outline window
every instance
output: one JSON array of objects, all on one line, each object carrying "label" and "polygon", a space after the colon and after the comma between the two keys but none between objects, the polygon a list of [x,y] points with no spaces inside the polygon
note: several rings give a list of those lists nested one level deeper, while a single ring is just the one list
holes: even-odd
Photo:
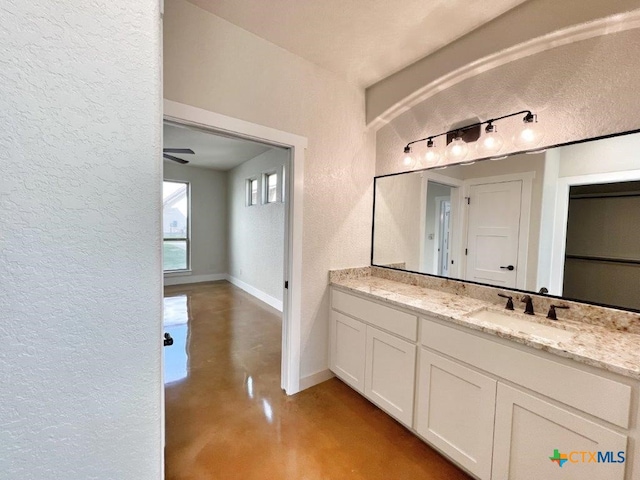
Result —
[{"label": "window", "polygon": [[163,267],[165,272],[185,270],[189,269],[189,184],[185,182],[165,181],[163,183]]},{"label": "window", "polygon": [[247,182],[247,206],[258,205],[258,179],[248,179]]},{"label": "window", "polygon": [[277,200],[277,189],[278,177],[277,173],[268,173],[263,175],[263,182],[265,195],[265,199],[264,203],[275,203]]}]

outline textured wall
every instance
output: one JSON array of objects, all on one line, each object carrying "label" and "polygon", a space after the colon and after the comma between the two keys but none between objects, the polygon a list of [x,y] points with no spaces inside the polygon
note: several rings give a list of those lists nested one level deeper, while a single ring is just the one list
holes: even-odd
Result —
[{"label": "textured wall", "polygon": [[[191,182],[191,262],[192,276],[203,275],[222,274],[227,273],[227,173],[205,168],[200,168],[177,164],[173,162],[164,162],[164,178],[168,180],[178,180]],[[189,276],[171,275],[172,281],[179,277],[185,281],[189,281]]]},{"label": "textured wall", "polygon": [[[399,162],[403,146],[409,141],[446,130],[455,124],[468,119],[485,119],[528,108],[538,113],[540,124],[545,130],[543,144],[548,145],[633,129],[640,127],[637,112],[640,108],[640,98],[637,94],[640,82],[635,52],[640,51],[640,30],[636,29],[595,38],[560,47],[532,56],[521,59],[479,75],[441,92],[401,115],[378,131],[376,166],[377,175],[400,171]],[[521,124],[520,119],[501,122],[500,131],[508,141],[515,128]]]},{"label": "textured wall", "polygon": [[[229,245],[229,275],[244,282],[278,300],[283,301],[283,286],[285,209],[282,201],[281,175],[283,165],[288,162],[289,151],[281,149],[272,149],[240,165],[229,172],[229,189],[228,193],[229,217],[228,241]],[[276,203],[263,204],[260,199],[262,195],[262,173],[278,173],[278,199]],[[250,207],[246,206],[246,181],[250,178],[259,178],[259,204]]]},{"label": "textured wall", "polygon": [[464,69],[486,57],[539,37],[552,34],[556,31],[636,9],[640,6],[637,0],[618,0],[611,2],[599,0],[529,0],[428,56],[391,75],[368,88],[366,95],[367,123],[371,121],[409,96],[420,90],[429,84],[458,69]]},{"label": "textured wall", "polygon": [[160,27],[157,1],[61,2],[11,0],[0,3],[0,149],[3,153],[0,192],[0,339],[0,444],[2,463],[0,478],[28,480],[59,478],[70,480],[106,479],[157,480],[161,475],[161,269],[159,237],[161,196],[160,134]]},{"label": "textured wall", "polygon": [[332,74],[288,52],[182,0],[168,0],[165,5],[164,42],[164,98],[308,137],[309,143],[305,159],[303,229],[302,343],[301,375],[305,376],[326,369],[328,364],[327,345],[329,307],[327,273],[329,269],[367,265],[369,261],[372,199],[372,178],[374,173],[373,136],[365,131],[363,91],[347,84]]}]

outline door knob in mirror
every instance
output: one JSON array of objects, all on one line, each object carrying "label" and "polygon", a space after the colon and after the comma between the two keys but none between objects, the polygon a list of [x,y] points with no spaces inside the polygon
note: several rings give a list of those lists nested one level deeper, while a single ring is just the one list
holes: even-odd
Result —
[{"label": "door knob in mirror", "polygon": [[507,265],[509,266],[500,266],[500,269],[505,269],[511,271],[512,271],[516,268],[512,265]]}]

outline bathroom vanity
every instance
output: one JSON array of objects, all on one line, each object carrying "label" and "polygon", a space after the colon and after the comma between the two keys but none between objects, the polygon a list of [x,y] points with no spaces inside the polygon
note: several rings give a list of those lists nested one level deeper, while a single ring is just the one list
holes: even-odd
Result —
[{"label": "bathroom vanity", "polygon": [[[496,295],[502,290],[372,267],[331,273],[330,369],[341,379],[476,478],[487,479],[588,478],[592,480],[619,480],[640,478],[638,443],[640,439],[638,403],[640,382],[640,335],[627,332],[635,314],[569,302],[574,318],[583,310],[589,323],[561,319],[554,322],[545,318],[550,299],[534,296],[533,303],[539,314],[525,317],[518,301],[514,312],[504,311],[504,300]],[[563,466],[551,459],[556,451],[567,456]]]}]

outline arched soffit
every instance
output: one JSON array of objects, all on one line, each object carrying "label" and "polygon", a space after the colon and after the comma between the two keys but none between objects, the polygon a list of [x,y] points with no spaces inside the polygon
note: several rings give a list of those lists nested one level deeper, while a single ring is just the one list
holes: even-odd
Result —
[{"label": "arched soffit", "polygon": [[436,94],[470,78],[514,61],[559,47],[597,37],[640,28],[640,9],[634,11],[615,15],[563,29],[523,42],[511,47],[469,63],[435,79],[391,106],[382,113],[369,121],[368,126],[377,130],[405,112]]}]

